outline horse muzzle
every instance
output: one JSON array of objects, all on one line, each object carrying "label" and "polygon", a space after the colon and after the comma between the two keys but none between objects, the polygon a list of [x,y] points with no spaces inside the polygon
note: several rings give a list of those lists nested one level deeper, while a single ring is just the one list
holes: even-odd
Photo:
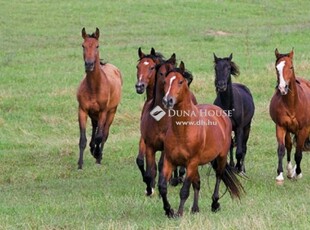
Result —
[{"label": "horse muzzle", "polygon": [[216,84],[216,88],[218,92],[223,92],[227,90],[227,83],[223,81],[221,81]]},{"label": "horse muzzle", "polygon": [[94,70],[95,62],[85,61],[85,71],[88,72],[93,71]]},{"label": "horse muzzle", "polygon": [[281,94],[282,95],[286,95],[287,94],[289,89],[288,85],[286,85],[283,87],[282,88],[279,84],[278,88]]},{"label": "horse muzzle", "polygon": [[165,96],[162,100],[162,102],[165,108],[168,109],[172,109],[174,106],[176,101],[174,97],[169,96]]},{"label": "horse muzzle", "polygon": [[138,94],[143,94],[145,90],[146,86],[145,83],[141,82],[139,82],[135,85],[136,91]]}]

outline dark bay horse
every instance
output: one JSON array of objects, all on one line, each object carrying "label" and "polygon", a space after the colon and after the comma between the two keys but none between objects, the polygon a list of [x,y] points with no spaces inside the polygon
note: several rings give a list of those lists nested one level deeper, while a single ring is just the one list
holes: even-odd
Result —
[{"label": "dark bay horse", "polygon": [[[293,60],[294,53],[292,49],[290,53],[284,54],[279,53],[277,48],[275,54],[276,60],[275,65],[277,77],[277,85],[276,90],[270,102],[270,115],[276,126],[276,135],[278,146],[277,150],[278,158],[278,164],[276,181],[280,184],[284,182],[282,161],[285,154],[285,148],[287,151],[287,177],[297,179],[302,177],[301,165],[302,156],[302,152],[305,142],[309,138],[310,130],[310,82],[301,78],[297,78],[294,71]],[[292,143],[291,134],[295,135],[296,141],[296,148],[295,157],[296,166],[292,168],[291,157]]]},{"label": "dark bay horse", "polygon": [[[184,76],[185,65],[181,62],[180,67],[169,72],[165,79],[163,103],[166,108],[179,111],[179,116],[171,116],[164,142],[164,156],[163,169],[160,174],[159,184],[158,186],[163,202],[165,213],[168,217],[182,216],[185,202],[189,196],[190,187],[192,184],[194,191],[194,202],[191,211],[194,213],[199,211],[198,201],[200,186],[200,178],[198,170],[198,166],[212,162],[212,165],[216,173],[216,183],[213,194],[211,207],[214,212],[220,209],[219,198],[219,188],[220,182],[222,179],[232,197],[240,198],[243,192],[243,188],[232,168],[227,162],[227,156],[231,142],[231,136],[232,128],[230,119],[227,115],[220,107],[213,105],[196,105],[192,102],[186,78]],[[167,182],[170,177],[175,167],[180,165],[186,167],[186,176],[180,191],[180,204],[177,214],[174,213],[167,198]]]},{"label": "dark bay horse", "polygon": [[233,148],[236,144],[236,156],[237,162],[236,167],[239,172],[245,173],[245,167],[244,163],[245,157],[247,150],[247,143],[249,136],[251,127],[251,123],[254,113],[255,108],[253,98],[249,89],[245,85],[236,83],[232,83],[231,75],[236,76],[239,74],[239,70],[236,64],[232,60],[232,54],[228,57],[222,58],[218,58],[214,53],[215,84],[217,96],[214,102],[214,104],[222,108],[228,114],[231,119],[232,125],[232,129],[234,133],[235,139],[235,144],[233,138],[232,141],[230,151],[230,165],[235,167],[234,160],[233,152]]},{"label": "dark bay horse", "polygon": [[96,163],[100,164],[102,159],[102,151],[109,134],[109,130],[110,126],[113,121],[117,108],[121,98],[122,77],[119,69],[113,65],[108,63],[102,64],[99,57],[99,30],[97,27],[95,33],[90,35],[86,33],[85,28],[82,28],[82,36],[84,40],[82,45],[83,49],[83,54],[86,74],[84,78],[81,82],[77,92],[77,99],[79,104],[78,111],[78,117],[80,130],[79,153],[78,168],[82,170],[83,162],[83,153],[87,145],[86,131],[87,117],[90,117],[92,125],[92,134],[90,144],[89,144],[91,153],[96,158]]},{"label": "dark bay horse", "polygon": [[152,99],[153,98],[155,82],[156,66],[164,61],[164,58],[162,54],[158,52],[156,52],[154,48],[151,48],[150,54],[145,54],[143,51],[142,53],[141,46],[138,50],[138,52],[139,60],[137,66],[137,82],[135,86],[137,94],[142,94],[146,91],[147,98],[146,101],[148,101]]}]

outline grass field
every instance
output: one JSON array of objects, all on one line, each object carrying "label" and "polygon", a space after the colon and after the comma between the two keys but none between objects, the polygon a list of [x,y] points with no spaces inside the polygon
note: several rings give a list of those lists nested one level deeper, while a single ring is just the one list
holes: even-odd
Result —
[{"label": "grass field", "polygon": [[[275,184],[277,161],[274,125],[269,116],[268,107],[276,82],[274,49],[278,48],[281,53],[289,52],[294,47],[295,73],[310,80],[310,22],[309,13],[310,5],[308,1],[253,0],[233,1],[206,1],[202,0],[186,1],[169,0],[157,1],[130,0],[98,1],[86,1],[0,0],[0,145],[0,229],[308,229],[310,224],[310,156],[305,153],[302,162],[303,178],[298,181],[286,181],[281,187]],[[145,187],[135,163],[138,148],[140,115],[145,97],[135,93],[137,51],[140,46],[147,54],[152,46],[168,58],[175,51],[178,61],[183,61],[195,77],[191,87],[200,103],[212,103],[215,98],[213,60],[213,51],[219,58],[233,53],[233,60],[239,65],[241,74],[235,81],[246,84],[253,93],[256,109],[246,160],[248,180],[242,180],[247,194],[240,202],[231,200],[227,193],[221,200],[222,210],[215,214],[210,211],[213,177],[207,178],[209,166],[201,167],[202,185],[200,199],[200,214],[190,215],[192,193],[186,204],[184,217],[172,221],[165,217],[161,201],[157,195],[151,198],[143,196]],[[79,131],[77,117],[76,89],[84,74],[81,30],[84,26],[90,34],[97,26],[101,31],[100,46],[101,57],[119,67],[124,76],[123,96],[104,151],[103,164],[97,167],[87,148],[83,171],[77,171]],[[179,200],[179,188],[169,187],[168,196],[173,207],[177,208]]]}]

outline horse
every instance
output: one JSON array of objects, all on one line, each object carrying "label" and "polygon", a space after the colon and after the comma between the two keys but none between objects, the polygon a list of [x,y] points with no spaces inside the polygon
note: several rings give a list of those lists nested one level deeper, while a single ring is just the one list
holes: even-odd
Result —
[{"label": "horse", "polygon": [[[310,82],[304,79],[295,76],[293,61],[294,52],[292,49],[289,53],[283,54],[279,53],[278,49],[275,49],[275,58],[276,56],[275,66],[277,78],[277,84],[275,92],[270,102],[269,111],[271,117],[276,126],[276,137],[278,145],[277,150],[278,158],[278,162],[276,182],[280,184],[284,182],[282,161],[285,154],[285,149],[287,152],[287,177],[290,179],[300,179],[302,175],[301,167],[302,153],[305,142],[309,138],[310,130]],[[293,167],[291,161],[291,157],[292,143],[291,134],[295,135],[296,141],[295,156],[294,156],[296,165]]]},{"label": "horse", "polygon": [[[198,200],[200,187],[200,178],[197,166],[211,163],[216,173],[216,183],[212,199],[211,211],[215,212],[220,209],[219,196],[219,189],[220,181],[222,180],[233,198],[240,198],[244,191],[243,187],[238,179],[236,174],[227,162],[227,155],[230,147],[232,127],[230,119],[224,111],[219,107],[215,105],[205,104],[196,105],[192,102],[186,78],[184,77],[185,65],[181,62],[179,68],[174,69],[168,73],[165,79],[164,94],[162,101],[163,105],[168,109],[172,109],[180,113],[176,116],[171,116],[164,142],[164,153],[163,168],[160,174],[158,187],[163,203],[163,207],[166,215],[170,218],[181,216],[183,215],[184,205],[190,193],[190,186],[193,185],[194,195],[194,201],[191,211],[194,213],[199,212]],[[179,208],[177,213],[172,209],[167,197],[167,182],[174,168],[180,165],[186,167],[186,175],[180,193],[180,201]]]},{"label": "horse", "polygon": [[153,92],[155,80],[155,75],[156,73],[155,68],[156,66],[164,61],[164,57],[161,53],[157,52],[156,52],[154,48],[151,48],[150,54],[146,54],[142,51],[140,46],[138,50],[139,61],[137,65],[137,82],[135,86],[137,94],[142,94],[146,91],[147,98],[146,101],[152,100],[154,92],[153,94]]},{"label": "horse", "polygon": [[[163,94],[163,84],[165,75],[167,71],[174,68],[176,64],[176,55],[172,54],[170,58],[165,61],[161,59],[159,65],[152,59],[156,59],[155,50],[152,48],[150,55],[144,55],[139,48],[139,55],[141,59],[139,61],[137,71],[138,82],[135,86],[145,84],[142,88],[146,89],[148,95],[148,91],[152,90],[152,96],[147,97],[150,99],[145,102],[141,115],[140,130],[141,135],[139,143],[139,152],[136,161],[141,173],[143,180],[147,186],[145,194],[149,196],[154,193],[156,170],[155,153],[158,151],[163,151],[163,140],[167,127],[167,120],[166,116],[160,117],[156,117],[157,113],[160,112],[165,115],[166,111],[160,107]],[[185,172],[183,168],[180,168],[178,172],[177,168],[174,173],[174,177],[170,181],[173,186],[175,186],[182,182],[182,178]],[[162,162],[161,164],[162,156],[159,163],[159,172],[161,169]],[[146,170],[144,170],[144,158],[146,158]],[[147,87],[153,84],[153,89]],[[192,77],[190,74],[191,81]]]},{"label": "horse", "polygon": [[[232,140],[230,150],[230,165],[237,168],[240,173],[245,173],[245,166],[244,162],[247,151],[247,142],[249,137],[251,126],[251,122],[254,114],[255,108],[253,99],[252,95],[250,91],[245,85],[236,83],[232,83],[231,75],[235,76],[239,76],[239,69],[237,65],[232,61],[232,54],[228,57],[222,58],[218,58],[214,53],[215,84],[215,86],[217,95],[214,104],[220,107],[227,112],[231,119],[232,125],[232,129],[234,133],[235,139],[235,144],[233,138]],[[237,164],[235,165],[234,161],[233,150],[234,146],[236,146],[236,154]]]},{"label": "horse", "polygon": [[112,123],[119,104],[121,99],[122,75],[119,69],[113,65],[108,63],[101,63],[99,56],[99,37],[100,33],[98,27],[92,35],[86,33],[85,28],[82,28],[82,37],[84,40],[82,45],[85,70],[86,73],[84,78],[81,82],[77,92],[78,110],[78,117],[80,133],[78,169],[82,169],[83,165],[83,153],[87,145],[86,130],[87,118],[90,117],[92,126],[92,132],[90,144],[90,151],[96,160],[96,164],[101,164],[103,147],[108,138],[110,126]]}]

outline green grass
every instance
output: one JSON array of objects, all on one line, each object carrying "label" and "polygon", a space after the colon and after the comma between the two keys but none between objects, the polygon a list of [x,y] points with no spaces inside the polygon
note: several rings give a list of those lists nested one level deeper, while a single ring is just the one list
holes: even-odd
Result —
[{"label": "green grass", "polygon": [[[275,184],[277,162],[274,124],[269,117],[268,106],[276,81],[274,66],[274,49],[278,47],[280,52],[288,52],[294,46],[296,74],[310,78],[310,34],[309,3],[305,1],[202,1],[137,1],[133,0],[121,1],[31,1],[1,0],[0,16],[0,170],[0,229],[307,229],[309,225],[310,193],[310,159],[308,154],[304,154],[302,165],[304,177],[299,181],[287,181],[281,187]],[[135,93],[134,86],[136,79],[137,50],[140,46],[146,53],[153,47],[168,57],[175,51],[178,61],[184,60],[186,66],[195,75],[191,87],[200,103],[212,103],[215,97],[214,86],[213,51],[219,58],[233,53],[233,60],[239,65],[241,74],[235,81],[248,85],[254,96],[256,110],[249,142],[246,164],[249,180],[242,180],[247,194],[240,202],[232,201],[227,194],[221,199],[222,210],[215,214],[210,211],[212,189],[213,177],[207,178],[208,166],[201,168],[202,184],[199,215],[190,215],[192,193],[186,204],[184,217],[176,220],[165,218],[161,200],[157,196],[150,198],[143,196],[145,187],[135,163],[139,137],[139,120],[144,97]],[[123,96],[104,151],[103,163],[101,167],[96,166],[89,150],[85,151],[84,170],[77,171],[79,133],[77,119],[77,103],[75,97],[77,87],[83,76],[82,43],[81,30],[84,26],[89,33],[99,27],[101,33],[100,42],[101,57],[119,67],[124,75]],[[173,207],[177,208],[179,200],[179,188],[169,187],[168,195]]]}]

